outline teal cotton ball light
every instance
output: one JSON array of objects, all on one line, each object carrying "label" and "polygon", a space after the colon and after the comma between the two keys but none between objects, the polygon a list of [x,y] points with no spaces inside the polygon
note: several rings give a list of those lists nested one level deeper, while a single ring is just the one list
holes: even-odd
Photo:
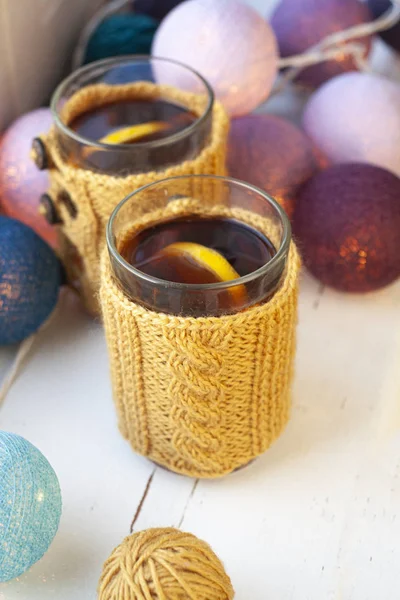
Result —
[{"label": "teal cotton ball light", "polygon": [[20,576],[41,558],[48,549],[56,534],[59,524],[62,506],[61,495],[58,479],[52,467],[40,451],[28,441],[17,435],[0,431],[0,582],[5,582]]},{"label": "teal cotton ball light", "polygon": [[139,14],[118,14],[112,15],[102,21],[94,32],[89,40],[86,50],[84,62],[86,64],[102,59],[117,56],[133,54],[150,54],[151,47],[154,35],[158,26],[158,22],[150,16]]}]

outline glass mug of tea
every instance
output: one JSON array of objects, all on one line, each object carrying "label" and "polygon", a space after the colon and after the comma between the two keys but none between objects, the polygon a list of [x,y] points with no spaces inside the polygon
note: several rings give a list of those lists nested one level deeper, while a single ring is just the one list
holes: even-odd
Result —
[{"label": "glass mug of tea", "polygon": [[108,59],[92,63],[76,71],[60,84],[54,94],[51,105],[60,149],[67,161],[76,166],[98,172],[119,175],[162,170],[198,155],[207,143],[211,132],[214,97],[213,91],[205,79],[191,68],[172,60],[143,56]]},{"label": "glass mug of tea", "polygon": [[108,254],[103,255],[101,293],[102,308],[110,356],[114,390],[121,430],[137,451],[171,470],[197,477],[218,477],[245,465],[264,451],[281,432],[288,419],[296,317],[297,281],[299,263],[288,218],[278,203],[262,191],[248,184],[224,177],[190,176],[167,179],[142,188],[124,199],[113,212],[107,227]]},{"label": "glass mug of tea", "polygon": [[104,243],[106,223],[117,203],[133,189],[169,175],[179,175],[187,172],[224,174],[228,119],[220,103],[215,102],[212,89],[203,77],[190,68],[177,62],[161,58],[136,56],[114,58],[92,63],[76,71],[61,83],[54,93],[51,103],[54,125],[50,133],[33,141],[33,153],[39,168],[50,168],[50,191],[42,197],[42,210],[49,222],[58,226],[61,231],[67,271],[74,266],[76,274],[69,277],[87,284],[87,295],[96,300],[99,280],[99,256]]}]

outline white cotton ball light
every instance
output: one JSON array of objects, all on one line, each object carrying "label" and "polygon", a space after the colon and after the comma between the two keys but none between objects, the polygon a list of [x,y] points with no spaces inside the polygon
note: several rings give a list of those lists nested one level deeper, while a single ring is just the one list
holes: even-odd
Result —
[{"label": "white cotton ball light", "polygon": [[[197,70],[213,87],[217,97],[224,105],[231,116],[239,116],[249,113],[268,97],[276,77],[278,60],[277,42],[271,27],[254,9],[236,0],[188,0],[175,8],[162,22],[153,41],[152,52],[154,56],[177,60]],[[173,81],[176,87],[185,87],[185,82]]]},{"label": "white cotton ball light", "polygon": [[380,76],[363,73],[347,73],[339,76],[329,81],[313,94],[306,107],[303,118],[304,129],[315,144],[332,163],[365,162],[387,169],[400,176],[400,85]]}]

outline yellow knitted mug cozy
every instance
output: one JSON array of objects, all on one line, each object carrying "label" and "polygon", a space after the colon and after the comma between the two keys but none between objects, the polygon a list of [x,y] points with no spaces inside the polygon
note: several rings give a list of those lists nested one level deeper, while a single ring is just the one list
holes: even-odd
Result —
[{"label": "yellow knitted mug cozy", "polygon": [[[121,432],[136,452],[173,471],[194,477],[211,478],[220,477],[248,463],[266,450],[282,431],[289,417],[291,384],[295,346],[299,260],[293,241],[290,247],[287,266],[280,287],[269,300],[236,313],[217,317],[176,316],[149,310],[129,299],[114,280],[107,251],[102,256],[101,303],[110,360],[113,390]],[[263,219],[246,210],[217,206],[206,213],[238,217],[263,232]],[[163,212],[180,213],[177,207],[192,206],[189,200],[176,200]],[[157,219],[157,211],[145,219]],[[194,204],[202,212],[207,211],[199,204]]]},{"label": "yellow knitted mug cozy", "polygon": [[[105,227],[112,211],[121,199],[139,187],[172,176],[198,174],[224,175],[229,120],[223,106],[215,101],[212,117],[212,126],[209,140],[198,156],[161,171],[154,171],[124,176],[112,175],[92,171],[72,164],[60,146],[55,125],[48,134],[40,137],[34,148],[34,157],[37,163],[44,161],[50,176],[49,198],[51,198],[51,210],[56,213],[60,235],[60,253],[70,280],[76,282],[88,309],[95,314],[99,312],[98,295],[100,272],[100,255],[105,243]],[[99,84],[88,86],[72,96],[62,109],[64,122],[69,123],[79,114],[105,103],[133,97],[138,98],[165,98],[179,103],[199,115],[204,111],[204,97],[165,85],[159,85],[149,82],[138,82],[124,85],[111,85]],[[43,156],[38,156],[38,149]]]},{"label": "yellow knitted mug cozy", "polygon": [[98,600],[232,600],[234,596],[232,585],[222,563],[208,544],[191,534],[182,532],[173,528],[155,528],[139,532],[129,536],[115,549],[105,563],[99,583]]}]

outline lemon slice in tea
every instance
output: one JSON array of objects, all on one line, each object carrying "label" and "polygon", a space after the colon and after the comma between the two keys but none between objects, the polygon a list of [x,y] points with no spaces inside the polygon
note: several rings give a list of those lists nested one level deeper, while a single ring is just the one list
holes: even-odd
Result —
[{"label": "lemon slice in tea", "polygon": [[[188,258],[201,268],[213,274],[217,281],[226,282],[240,278],[240,276],[224,256],[215,250],[197,243],[191,242],[176,242],[165,247],[160,253],[160,255],[167,256],[184,256]],[[247,299],[247,294],[245,285],[241,284],[227,289],[228,293],[234,298],[237,303],[243,304]]]},{"label": "lemon slice in tea", "polygon": [[111,132],[99,140],[100,143],[115,144],[123,144],[137,141],[145,137],[166,129],[169,125],[167,123],[160,121],[152,121],[154,122],[149,122],[126,127],[121,128]]}]

